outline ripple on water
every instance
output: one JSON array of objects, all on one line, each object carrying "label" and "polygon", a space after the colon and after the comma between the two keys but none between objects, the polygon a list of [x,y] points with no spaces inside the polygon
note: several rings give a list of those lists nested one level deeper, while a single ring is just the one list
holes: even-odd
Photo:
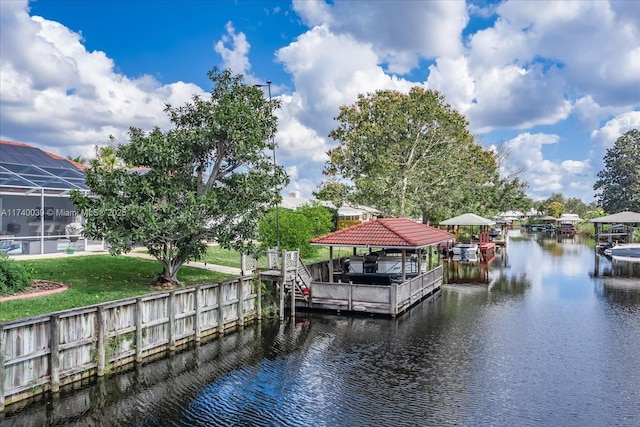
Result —
[{"label": "ripple on water", "polygon": [[[573,250],[568,259],[561,253],[548,253],[535,242],[510,241],[509,265],[502,266],[498,280],[490,287],[473,285],[445,286],[441,298],[419,305],[398,319],[313,315],[294,323],[262,323],[170,359],[145,365],[137,372],[113,377],[91,391],[78,391],[73,402],[63,396],[48,408],[32,408],[40,412],[26,412],[22,420],[45,420],[42,425],[211,426],[485,426],[639,426],[640,376],[640,299],[640,291],[625,281],[622,288],[595,280],[586,273],[593,269],[591,263],[565,269],[566,262],[581,262],[580,251]],[[11,416],[4,418],[2,427],[24,425]],[[534,253],[535,269],[521,260]],[[592,263],[592,251],[583,258]],[[585,276],[575,274],[581,266]]]}]

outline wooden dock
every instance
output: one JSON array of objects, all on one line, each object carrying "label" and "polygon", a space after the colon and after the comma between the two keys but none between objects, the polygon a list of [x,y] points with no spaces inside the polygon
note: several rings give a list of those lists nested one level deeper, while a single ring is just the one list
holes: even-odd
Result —
[{"label": "wooden dock", "polygon": [[[279,316],[283,320],[288,309],[290,315],[295,316],[296,310],[321,310],[341,313],[367,313],[395,317],[400,315],[419,302],[438,293],[443,283],[443,266],[439,265],[432,269],[403,281],[394,281],[388,284],[369,284],[339,281],[340,273],[335,272],[333,280],[327,281],[325,276],[329,270],[334,271],[329,266],[330,261],[324,261],[307,266],[303,264],[297,251],[284,251],[280,253],[268,250],[269,270],[259,271],[259,279],[276,284],[279,296]],[[341,264],[341,260],[332,260],[332,267]]]},{"label": "wooden dock", "polygon": [[297,309],[326,310],[341,313],[368,313],[395,317],[403,313],[416,304],[425,299],[436,295],[441,288],[443,281],[443,268],[441,265],[422,274],[399,283],[393,283],[389,285],[362,284],[347,282],[311,282],[307,300],[296,298],[296,305]]}]

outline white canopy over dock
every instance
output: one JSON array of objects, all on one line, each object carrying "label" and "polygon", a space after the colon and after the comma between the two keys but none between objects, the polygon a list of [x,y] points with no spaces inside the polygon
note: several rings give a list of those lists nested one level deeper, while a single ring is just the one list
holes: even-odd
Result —
[{"label": "white canopy over dock", "polygon": [[467,213],[460,215],[440,222],[439,225],[456,226],[491,226],[496,224],[496,222],[490,219],[482,217],[478,215],[471,213]]},{"label": "white canopy over dock", "polygon": [[560,216],[557,220],[558,223],[565,224],[575,224],[582,221],[582,220],[577,214],[565,213]]},{"label": "white canopy over dock", "polygon": [[[460,241],[460,227],[468,227],[469,233],[469,243],[475,240],[479,240],[483,242],[488,242],[489,237],[488,234],[489,227],[495,225],[496,221],[471,213],[467,213],[442,221],[438,224],[441,226],[447,226],[448,230],[453,231],[456,236],[456,240]],[[479,234],[474,237],[473,227],[479,227]],[[483,234],[486,238],[482,238]]]}]

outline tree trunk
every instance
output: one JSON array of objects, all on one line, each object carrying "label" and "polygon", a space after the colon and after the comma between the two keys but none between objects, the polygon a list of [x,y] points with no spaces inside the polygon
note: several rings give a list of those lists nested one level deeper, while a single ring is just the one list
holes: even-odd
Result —
[{"label": "tree trunk", "polygon": [[165,258],[161,260],[163,267],[162,277],[167,281],[177,284],[179,284],[177,277],[178,272],[183,263],[175,259],[167,259]]},{"label": "tree trunk", "polygon": [[424,212],[423,211],[422,218],[422,223],[428,225],[430,225],[431,217],[428,213]]}]

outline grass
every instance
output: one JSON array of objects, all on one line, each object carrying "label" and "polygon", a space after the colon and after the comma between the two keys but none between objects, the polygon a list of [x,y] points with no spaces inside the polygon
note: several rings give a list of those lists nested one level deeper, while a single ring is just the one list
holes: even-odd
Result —
[{"label": "grass", "polygon": [[[241,256],[237,251],[223,249],[215,245],[213,245],[208,247],[207,255],[200,261],[209,264],[240,268],[241,266]],[[318,252],[315,256],[302,259],[307,264],[319,261],[328,260],[329,258],[329,247],[319,247]],[[351,254],[351,250],[346,248],[338,248],[334,250],[334,258],[345,256]],[[258,261],[260,267],[266,267],[267,265],[266,255],[262,255]]]},{"label": "grass", "polygon": [[[114,257],[109,255],[89,255],[25,261],[15,261],[31,267],[34,272],[34,279],[42,279],[62,282],[69,286],[69,290],[47,296],[0,302],[0,322],[29,317],[52,312],[102,303],[147,294],[155,291],[148,286],[161,270],[160,262],[123,256]],[[179,270],[178,279],[186,285],[190,285],[221,280],[229,277],[229,275],[192,267],[184,266]]]},{"label": "grass", "polygon": [[[0,302],[0,322],[33,316],[133,297],[153,292],[148,286],[162,269],[158,261],[122,256],[115,257],[108,255],[89,255],[24,261],[16,261],[32,268],[34,272],[34,279],[44,279],[65,283],[70,288],[63,292],[47,296]],[[186,285],[222,280],[230,276],[194,267],[182,266],[177,278]],[[210,246],[206,255],[201,261],[209,264],[240,268],[241,257],[238,252],[222,249],[217,246]],[[319,247],[317,255],[303,260],[306,264],[329,259],[329,248]],[[351,254],[350,249],[334,249],[334,258]],[[259,261],[261,267],[267,267],[266,256],[262,256]]]}]

